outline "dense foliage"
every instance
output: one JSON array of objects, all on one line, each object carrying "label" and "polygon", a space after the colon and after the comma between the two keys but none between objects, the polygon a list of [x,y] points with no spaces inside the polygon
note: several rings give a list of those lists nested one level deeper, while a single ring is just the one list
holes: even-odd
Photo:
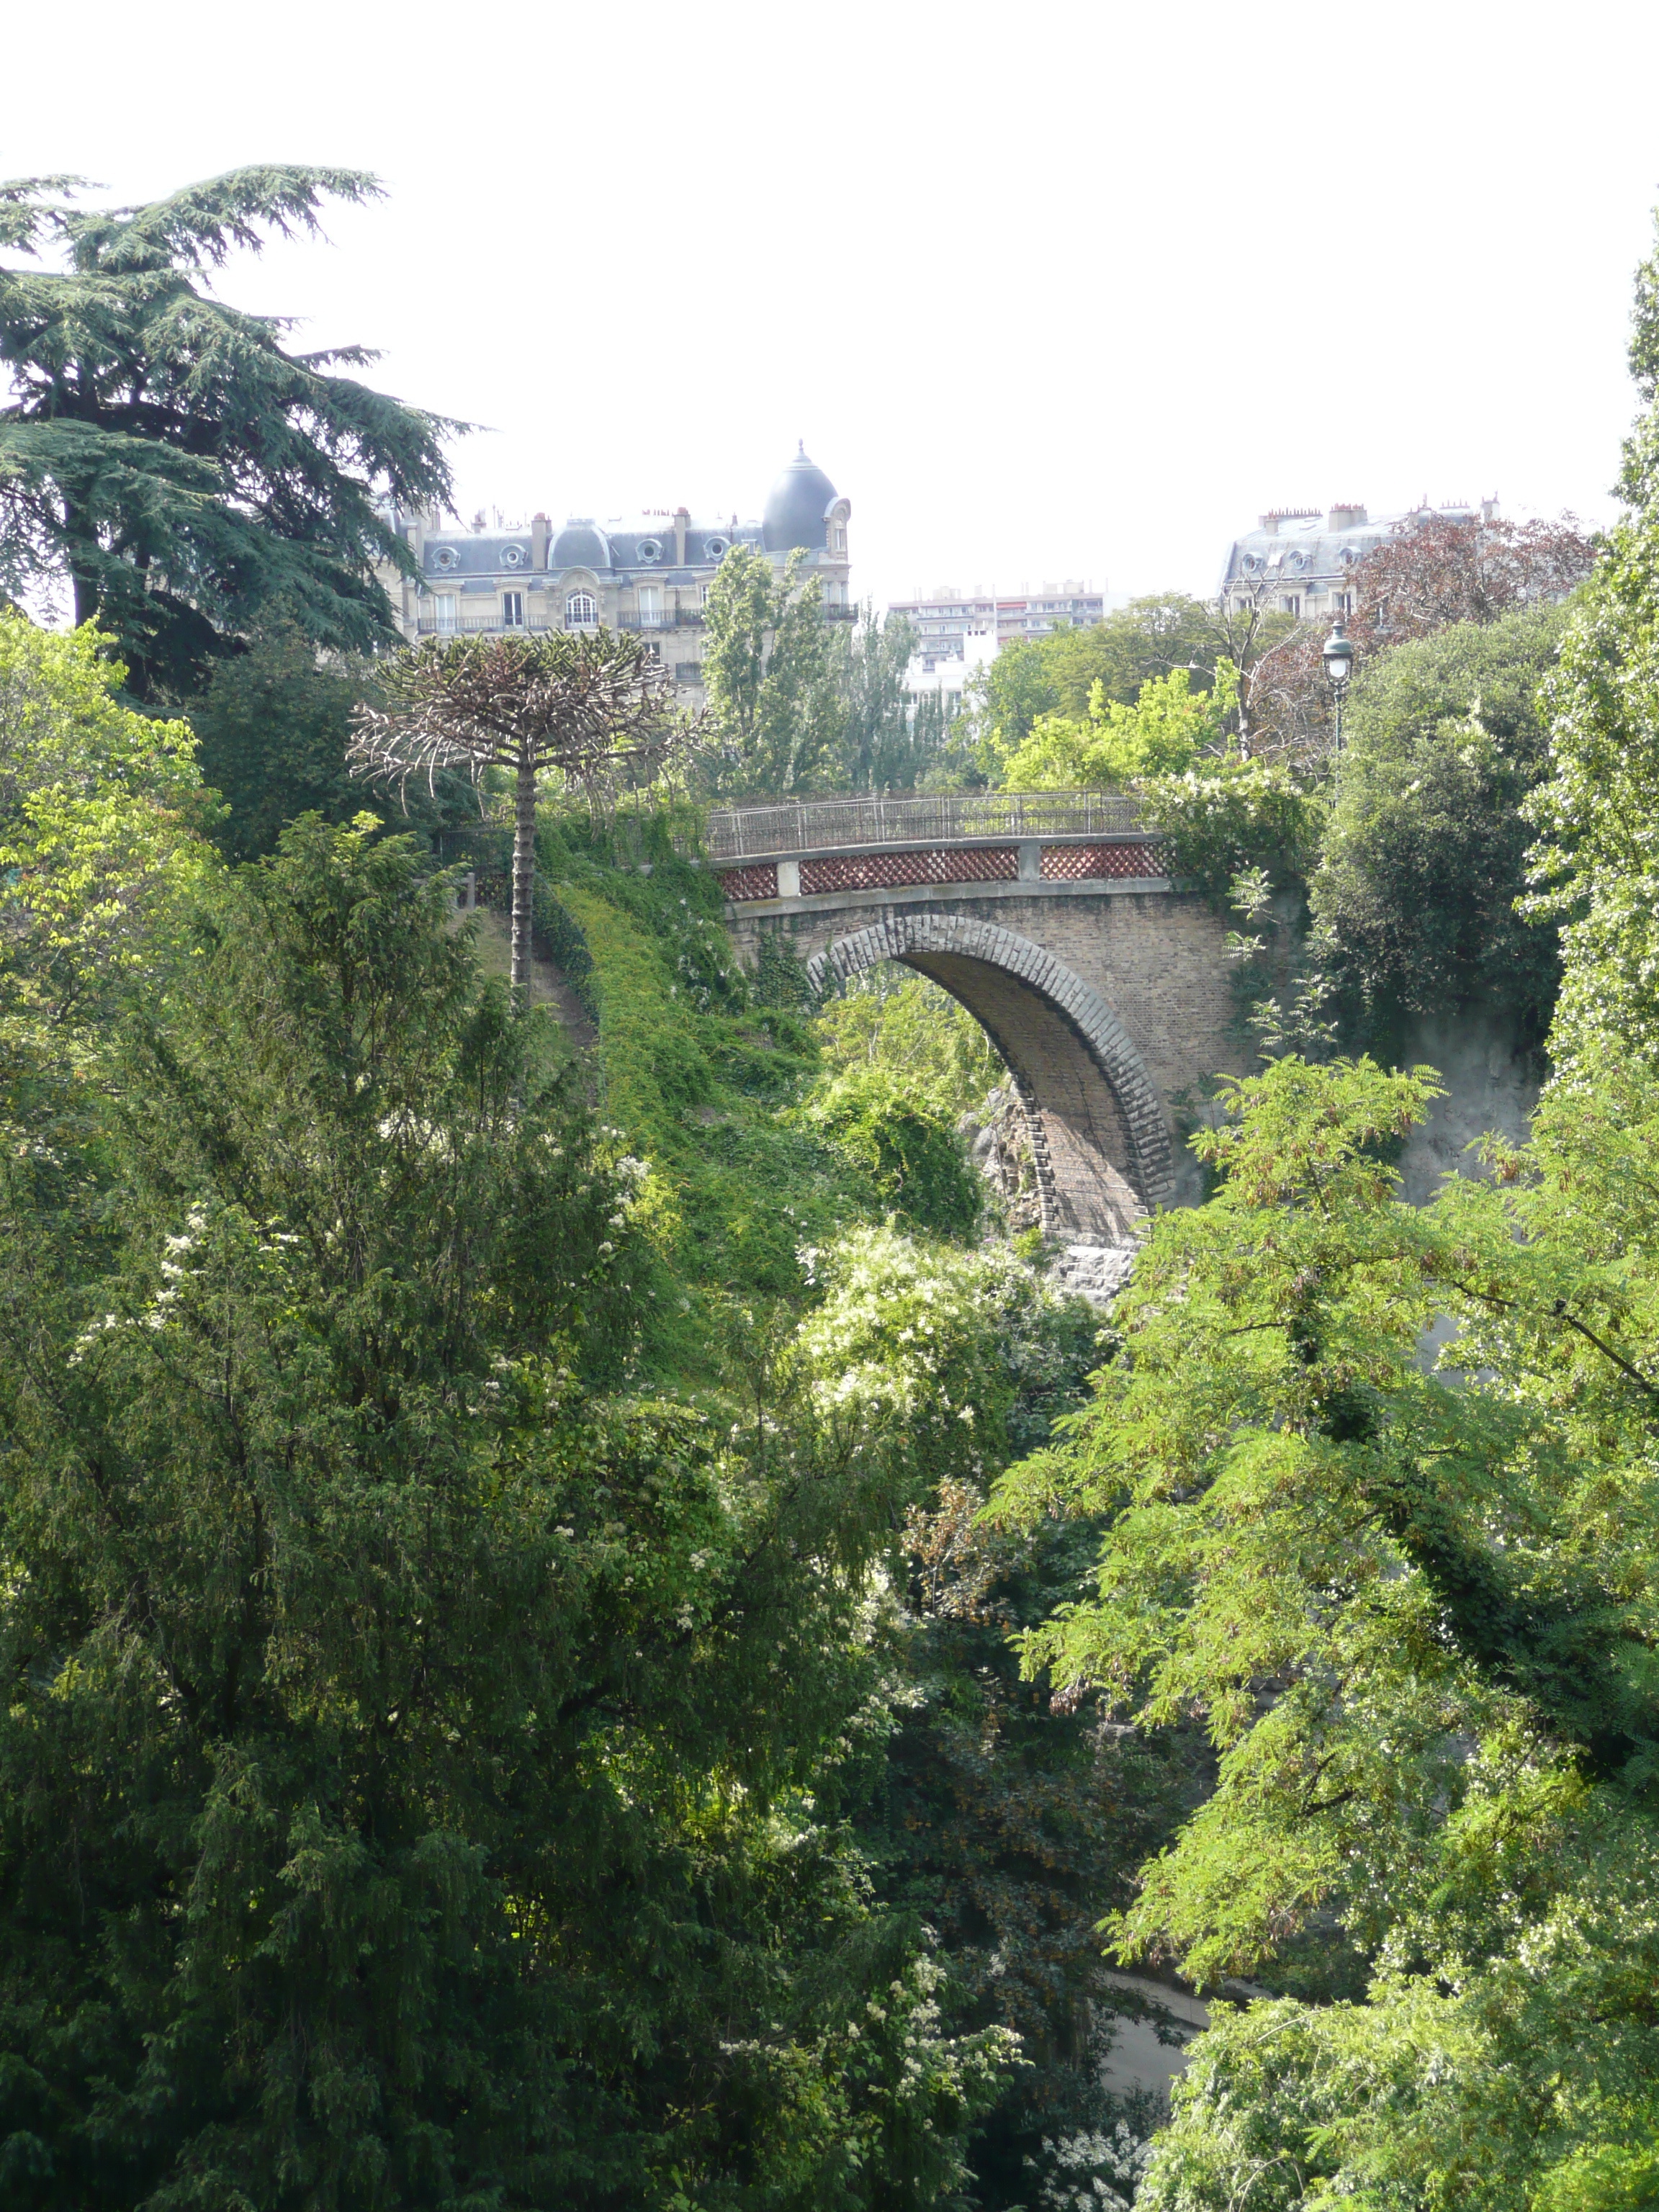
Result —
[{"label": "dense foliage", "polygon": [[1002,787],[1016,791],[1075,788],[1120,789],[1140,776],[1185,772],[1201,753],[1221,754],[1226,745],[1226,719],[1237,697],[1233,670],[1225,663],[1218,665],[1212,690],[1194,691],[1186,668],[1144,682],[1133,704],[1108,699],[1102,681],[1091,686],[1085,716],[1048,714],[1037,716],[1024,740],[1010,750],[997,746]]},{"label": "dense foliage", "polygon": [[[366,658],[341,655],[319,663],[315,649],[298,629],[286,625],[252,643],[247,651],[216,659],[188,713],[204,781],[224,800],[228,811],[215,838],[228,858],[241,861],[273,852],[281,830],[303,812],[315,812],[337,825],[351,821],[374,797],[350,771],[347,757],[353,709],[374,690],[374,666]],[[434,813],[422,787],[410,793],[418,820],[423,800]]]},{"label": "dense foliage", "polygon": [[[1647,1076],[1556,1091],[1525,1153],[1497,1152],[1490,1182],[1455,1181],[1422,1212],[1399,1204],[1376,1146],[1423,1114],[1427,1074],[1388,1074],[1364,1061],[1315,1070],[1291,1056],[1229,1094],[1234,1118],[1200,1140],[1224,1181],[1209,1206],[1159,1221],[1116,1317],[1124,1348],[1065,1443],[1006,1479],[999,1517],[1029,1522],[1060,1504],[1112,1518],[1093,1593],[1026,1639],[1030,1662],[1113,1694],[1152,1729],[1201,1711],[1220,1759],[1216,1792],[1152,1865],[1115,1936],[1126,1954],[1166,1951],[1202,1982],[1241,1972],[1313,1995],[1370,1973],[1368,1995],[1334,2013],[1255,2007],[1215,2031],[1153,2163],[1149,2203],[1222,2207],[1254,2172],[1261,2203],[1294,2205],[1320,2180],[1376,2203],[1512,2207],[1654,2140],[1659,2045],[1647,2000],[1653,1760],[1659,1740],[1652,1652],[1659,1638],[1651,1443],[1655,1305],[1650,1191],[1659,1097]],[[1443,1314],[1458,1325],[1437,1370],[1425,1371],[1423,1334]]]},{"label": "dense foliage", "polygon": [[125,672],[88,629],[53,635],[0,609],[0,1009],[13,1082],[27,1062],[52,1062],[90,1048],[123,979],[152,951],[156,930],[165,931],[171,896],[199,871],[204,858],[197,832],[208,817],[186,726],[139,715],[117,701]]},{"label": "dense foliage", "polygon": [[164,1003],[138,1003],[112,1070],[121,1106],[93,1148],[6,1159],[3,1660],[14,1692],[0,1735],[7,1936],[0,1962],[7,2198],[21,2205],[543,2203],[928,2203],[951,2179],[1000,2045],[946,2035],[914,1921],[878,1911],[833,1819],[838,1741],[879,1687],[860,1626],[866,1562],[915,1482],[902,1458],[848,1451],[830,1427],[801,1422],[784,1450],[717,1437],[690,1413],[599,1395],[634,1348],[642,1248],[635,1168],[538,1062],[538,1025],[486,987],[407,845],[301,823],[265,867],[204,894]]},{"label": "dense foliage", "polygon": [[[1181,880],[1235,908],[1239,972],[1297,988],[1257,1021],[1266,1072],[1223,1084],[1195,1142],[1212,1198],[1152,1223],[1111,1321],[1058,1292],[969,1160],[965,1138],[1014,1109],[988,1042],[931,982],[880,973],[823,1003],[786,933],[739,967],[684,797],[564,787],[618,755],[638,642],[434,649],[383,684],[441,720],[393,726],[365,669],[261,600],[185,725],[130,712],[107,635],[0,623],[0,2188],[24,2212],[374,2212],[382,2206],[599,2212],[1265,2211],[1343,2202],[1404,2212],[1630,2212],[1658,2201],[1659,1770],[1659,1006],[1653,983],[1659,264],[1642,276],[1633,359],[1649,410],[1626,459],[1632,513],[1572,606],[1576,532],[1404,533],[1392,547],[1334,789],[1264,753],[1275,633],[1171,598],[1004,656],[979,708],[977,773],[1134,786]],[[827,625],[810,585],[745,554],[725,563],[712,610],[710,792],[866,788],[955,772],[963,741],[903,698],[904,626]],[[1328,995],[1372,1024],[1494,1000],[1540,1031],[1560,943],[1565,980],[1533,1133],[1414,1211],[1387,1164],[1437,1096],[1434,1073],[1337,1056]],[[75,234],[77,266],[187,302],[181,271],[313,209],[328,174],[267,172]],[[441,828],[495,911],[466,922],[426,841],[346,813],[345,714],[384,765],[517,754],[515,830]],[[1170,2115],[1102,2081],[1115,2021],[1150,2007],[1117,1967],[1183,1974],[1217,1999]],[[140,643],[156,651],[182,556],[148,567],[111,524],[103,550],[146,578]],[[1286,948],[1310,878],[1322,974]],[[507,906],[517,910],[514,991],[487,977]],[[46,203],[21,193],[5,218],[27,245]],[[198,616],[217,619],[207,524]]]},{"label": "dense foliage", "polygon": [[1545,772],[1546,742],[1538,687],[1553,665],[1567,620],[1565,610],[1547,605],[1508,613],[1487,625],[1462,623],[1391,651],[1361,670],[1348,715],[1348,742],[1310,896],[1328,971],[1357,1016],[1364,1011],[1386,1028],[1391,1018],[1479,1004],[1503,1010],[1529,1040],[1546,1028],[1560,969],[1555,930],[1516,909],[1527,889],[1526,856],[1534,835],[1523,804]]},{"label": "dense foliage", "polygon": [[1016,754],[1044,716],[1077,722],[1089,716],[1097,684],[1103,705],[1133,706],[1147,683],[1186,672],[1200,689],[1208,683],[1219,642],[1213,608],[1182,592],[1144,596],[1088,628],[1062,628],[1042,638],[1011,642],[988,664],[980,682],[976,714],[982,738],[997,757]]}]

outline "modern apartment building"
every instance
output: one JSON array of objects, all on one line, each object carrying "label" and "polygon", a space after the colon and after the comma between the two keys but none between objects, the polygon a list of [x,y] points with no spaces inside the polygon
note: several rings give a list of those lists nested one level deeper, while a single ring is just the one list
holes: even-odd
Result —
[{"label": "modern apartment building", "polygon": [[557,528],[540,512],[526,528],[461,531],[429,514],[395,517],[420,567],[417,580],[386,569],[382,575],[406,640],[516,630],[586,629],[603,626],[646,633],[686,693],[701,696],[704,614],[708,589],[727,550],[738,544],[762,549],[780,568],[793,551],[804,550],[830,619],[852,620],[857,611],[848,592],[850,504],[803,448],[775,480],[760,520],[698,520],[684,507],[605,521],[572,517]]},{"label": "modern apartment building", "polygon": [[1363,504],[1338,505],[1327,509],[1277,509],[1260,516],[1257,528],[1244,534],[1230,547],[1220,580],[1220,596],[1243,613],[1254,605],[1299,617],[1333,616],[1352,611],[1352,574],[1360,560],[1413,517],[1490,522],[1498,512],[1496,500],[1486,500],[1475,506],[1457,502],[1370,517]]},{"label": "modern apartment building", "polygon": [[919,594],[909,602],[893,602],[890,611],[908,617],[917,634],[919,672],[932,674],[939,665],[969,658],[968,640],[988,635],[998,647],[1011,641],[1044,635],[1062,626],[1085,627],[1103,620],[1106,598],[1085,583],[1045,584],[1036,593],[1022,586],[1018,593],[1000,593],[976,586],[970,592],[954,586],[939,586],[930,596]]}]

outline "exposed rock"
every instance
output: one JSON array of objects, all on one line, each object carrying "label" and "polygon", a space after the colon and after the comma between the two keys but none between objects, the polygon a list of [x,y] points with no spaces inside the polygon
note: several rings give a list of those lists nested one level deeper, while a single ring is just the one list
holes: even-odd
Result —
[{"label": "exposed rock", "polygon": [[1133,1245],[1100,1245],[1079,1243],[1065,1246],[1048,1268],[1048,1279],[1058,1287],[1082,1297],[1099,1310],[1108,1308],[1129,1279],[1137,1248]]}]

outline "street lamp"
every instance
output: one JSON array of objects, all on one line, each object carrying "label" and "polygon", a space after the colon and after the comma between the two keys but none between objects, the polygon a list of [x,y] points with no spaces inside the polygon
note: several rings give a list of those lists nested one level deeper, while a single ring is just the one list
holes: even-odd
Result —
[{"label": "street lamp", "polygon": [[1346,635],[1343,619],[1337,617],[1321,652],[1325,674],[1334,693],[1335,717],[1335,751],[1340,755],[1342,744],[1342,712],[1346,690],[1352,672],[1356,649]]}]

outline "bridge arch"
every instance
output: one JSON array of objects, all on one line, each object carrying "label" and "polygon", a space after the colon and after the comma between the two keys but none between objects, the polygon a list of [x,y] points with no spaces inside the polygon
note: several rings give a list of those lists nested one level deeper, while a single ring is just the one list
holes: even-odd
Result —
[{"label": "bridge arch", "polygon": [[1029,939],[969,915],[901,910],[832,941],[808,963],[808,973],[821,989],[832,975],[843,981],[884,960],[904,963],[937,981],[980,1021],[1007,1066],[1030,1130],[1046,1233],[1084,1242],[1123,1243],[1138,1217],[1174,1200],[1175,1173],[1169,1133],[1156,1089],[1135,1045],[1104,999],[1062,963]]}]

